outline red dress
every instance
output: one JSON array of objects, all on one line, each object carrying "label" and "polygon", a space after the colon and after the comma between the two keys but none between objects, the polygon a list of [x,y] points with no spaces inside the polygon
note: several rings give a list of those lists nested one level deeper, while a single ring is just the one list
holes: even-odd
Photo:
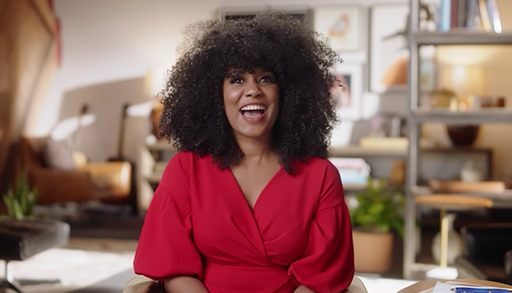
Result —
[{"label": "red dress", "polygon": [[326,159],[313,158],[304,163],[298,162],[295,174],[290,176],[282,167],[265,187],[251,210],[234,176],[229,168],[222,170],[213,164],[210,155],[202,158],[189,152],[183,152],[175,155],[167,166],[147,213],[134,259],[134,272],[156,280],[169,276],[184,275],[196,275],[211,293],[268,293],[272,292],[291,293],[301,284],[316,292],[340,292],[349,286],[354,274],[353,248],[349,215],[344,199],[342,186],[338,170]]}]

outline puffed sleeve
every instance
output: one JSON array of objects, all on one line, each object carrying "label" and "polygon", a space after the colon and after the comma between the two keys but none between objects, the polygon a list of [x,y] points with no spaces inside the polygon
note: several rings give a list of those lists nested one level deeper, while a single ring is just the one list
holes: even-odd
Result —
[{"label": "puffed sleeve", "polygon": [[288,272],[294,279],[298,286],[303,285],[317,293],[334,293],[341,292],[349,286],[354,275],[354,255],[350,219],[347,207],[344,201],[343,190],[339,174],[336,168],[330,165],[326,170],[321,198],[315,215],[310,228],[308,246],[302,258],[291,265]]},{"label": "puffed sleeve", "polygon": [[189,166],[181,153],[177,153],[171,160],[166,167],[160,183],[148,208],[136,251],[133,265],[135,273],[157,280],[172,276],[184,275],[195,276],[203,279],[203,269],[200,254],[194,243],[192,236],[192,217],[187,174]]}]

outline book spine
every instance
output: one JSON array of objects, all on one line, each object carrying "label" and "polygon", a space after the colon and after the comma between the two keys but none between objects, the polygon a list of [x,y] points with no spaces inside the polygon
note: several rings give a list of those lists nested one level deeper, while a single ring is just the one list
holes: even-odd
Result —
[{"label": "book spine", "polygon": [[450,28],[455,28],[457,27],[458,19],[458,1],[460,0],[451,0],[450,13]]},{"label": "book spine", "polygon": [[439,15],[440,15],[438,26],[439,31],[449,31],[451,22],[450,23],[451,13],[451,0],[442,0],[441,2]]},{"label": "book spine", "polygon": [[483,29],[486,31],[492,31],[492,28],[488,13],[486,4],[486,0],[479,0],[479,4],[480,14],[482,22]]},{"label": "book spine", "polygon": [[487,0],[487,8],[491,23],[493,31],[497,33],[501,33],[502,32],[502,28],[500,16],[496,0]]},{"label": "book spine", "polygon": [[479,0],[467,0],[467,9],[466,13],[467,15],[466,26],[467,28],[472,30],[476,30],[480,29],[481,25],[480,13],[478,3]]},{"label": "book spine", "polygon": [[458,0],[457,15],[457,27],[462,28],[462,27],[466,27],[466,22],[467,14],[466,15],[467,8],[466,10],[467,4],[467,0]]}]

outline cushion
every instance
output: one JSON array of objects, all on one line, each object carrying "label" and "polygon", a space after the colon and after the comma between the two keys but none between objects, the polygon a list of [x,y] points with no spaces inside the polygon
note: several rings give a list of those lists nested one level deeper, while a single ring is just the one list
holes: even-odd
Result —
[{"label": "cushion", "polygon": [[50,138],[46,142],[43,149],[43,156],[45,163],[47,167],[56,169],[65,170],[76,170],[75,164],[73,158],[72,152],[68,144],[64,140],[57,141]]}]

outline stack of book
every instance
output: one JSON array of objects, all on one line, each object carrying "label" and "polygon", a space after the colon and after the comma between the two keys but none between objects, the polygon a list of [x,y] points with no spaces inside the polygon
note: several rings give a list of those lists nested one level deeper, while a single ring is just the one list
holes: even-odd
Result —
[{"label": "stack of book", "polygon": [[490,31],[498,33],[502,33],[502,27],[500,17],[496,0],[441,0],[438,13],[438,29],[442,31],[448,31],[457,28],[462,28],[470,30]]},{"label": "stack of book", "polygon": [[344,185],[365,185],[370,174],[371,169],[367,162],[361,158],[350,158],[332,157],[328,157],[329,161],[338,169],[341,178]]}]

